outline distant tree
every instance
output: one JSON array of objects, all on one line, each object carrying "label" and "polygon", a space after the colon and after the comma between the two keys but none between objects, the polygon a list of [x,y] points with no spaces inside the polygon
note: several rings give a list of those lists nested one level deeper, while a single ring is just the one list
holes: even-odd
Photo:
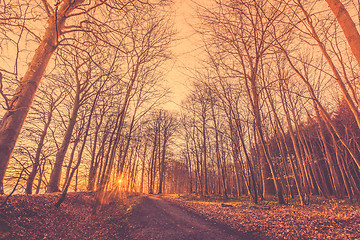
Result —
[{"label": "distant tree", "polygon": [[227,78],[238,79],[242,84],[242,92],[250,107],[249,111],[253,117],[254,139],[260,144],[254,144],[259,147],[257,150],[261,168],[263,192],[263,197],[271,196],[276,193],[280,203],[285,203],[282,191],[282,186],[278,180],[276,170],[265,143],[266,139],[262,103],[262,81],[261,77],[263,66],[269,59],[268,54],[273,42],[272,35],[273,30],[272,27],[275,22],[281,21],[282,14],[281,13],[285,6],[282,2],[262,1],[246,0],[248,1],[220,1],[216,2],[216,8],[210,9],[204,9],[200,17],[203,22],[203,28],[199,30],[203,35],[211,65],[218,64],[223,76]]},{"label": "distant tree", "polygon": [[169,147],[171,139],[174,135],[179,125],[178,125],[176,117],[170,113],[165,111],[160,111],[159,114],[161,117],[159,120],[161,121],[160,128],[160,132],[162,140],[162,146],[160,146],[161,150],[161,157],[159,160],[159,177],[158,194],[162,194],[164,189],[166,172],[167,168],[167,164],[166,160],[170,157],[168,157],[169,153]]}]

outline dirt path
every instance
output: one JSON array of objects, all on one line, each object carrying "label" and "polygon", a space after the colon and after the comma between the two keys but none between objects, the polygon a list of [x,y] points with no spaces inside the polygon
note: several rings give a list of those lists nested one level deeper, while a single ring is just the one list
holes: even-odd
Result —
[{"label": "dirt path", "polygon": [[178,206],[172,204],[156,196],[150,196],[144,198],[141,204],[138,205],[129,219],[129,223],[127,231],[126,239],[136,239],[171,240],[175,239],[198,240],[202,239],[209,240],[231,240],[254,239],[249,236],[244,236],[239,233],[232,231],[224,226],[215,224],[207,221],[203,218],[188,211]]}]

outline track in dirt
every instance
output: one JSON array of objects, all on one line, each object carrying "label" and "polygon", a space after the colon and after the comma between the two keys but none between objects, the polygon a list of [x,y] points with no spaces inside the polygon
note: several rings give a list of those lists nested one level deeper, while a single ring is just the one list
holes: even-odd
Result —
[{"label": "track in dirt", "polygon": [[225,226],[216,224],[208,221],[203,218],[180,207],[170,203],[160,197],[152,196],[144,198],[141,204],[136,207],[129,219],[126,236],[125,239],[134,239],[142,240],[146,239],[161,240],[198,240],[202,239],[211,240],[233,240],[254,239],[253,237],[236,232],[231,230]]}]

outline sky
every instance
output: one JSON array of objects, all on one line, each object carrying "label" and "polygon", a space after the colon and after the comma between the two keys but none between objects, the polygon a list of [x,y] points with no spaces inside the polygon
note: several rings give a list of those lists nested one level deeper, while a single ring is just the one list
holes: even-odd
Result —
[{"label": "sky", "polygon": [[[173,44],[172,50],[173,54],[173,59],[168,62],[164,68],[165,72],[166,86],[170,89],[172,93],[169,98],[170,102],[165,104],[164,108],[175,111],[180,109],[181,101],[184,100],[189,92],[190,83],[189,76],[190,72],[188,68],[196,68],[199,61],[196,56],[199,56],[199,47],[201,43],[199,35],[195,33],[191,25],[196,23],[197,20],[195,11],[197,4],[205,5],[210,3],[210,0],[174,0],[173,10],[174,16],[174,27],[177,34],[175,37],[177,40]],[[29,54],[26,61],[22,61],[24,64],[19,67],[19,70],[27,69],[27,64],[30,60],[35,49],[31,49],[27,46]],[[6,68],[11,70],[12,66],[6,66]],[[38,47],[35,43],[32,47]],[[6,54],[7,56],[11,56],[11,54]],[[21,72],[19,76],[24,75]]]},{"label": "sky", "polygon": [[[171,89],[172,93],[170,97],[170,102],[165,105],[165,108],[169,110],[178,110],[182,100],[184,100],[189,92],[189,88],[191,84],[189,77],[190,72],[188,68],[195,68],[198,63],[197,55],[199,55],[201,43],[198,34],[196,34],[191,25],[195,24],[197,20],[196,17],[196,5],[192,0],[176,0],[173,7],[175,12],[174,23],[175,30],[177,33],[176,40],[173,44],[172,53],[173,51],[174,56],[173,60],[169,62],[167,68],[169,69],[165,76],[167,82],[167,86]],[[203,4],[210,1],[208,0],[196,0],[197,4]]]}]

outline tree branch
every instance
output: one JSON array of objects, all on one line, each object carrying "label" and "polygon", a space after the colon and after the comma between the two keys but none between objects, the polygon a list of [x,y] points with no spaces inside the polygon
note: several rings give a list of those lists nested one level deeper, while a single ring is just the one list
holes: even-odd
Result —
[{"label": "tree branch", "polygon": [[47,1],[48,0],[42,0],[43,5],[44,3],[45,10],[48,16],[49,17],[53,16],[54,12],[54,11]]},{"label": "tree branch", "polygon": [[3,83],[2,79],[3,81],[3,76],[1,72],[0,73],[0,93],[3,98],[5,101],[6,106],[6,110],[8,110],[10,108],[9,104],[9,100],[6,95],[3,91]]}]

